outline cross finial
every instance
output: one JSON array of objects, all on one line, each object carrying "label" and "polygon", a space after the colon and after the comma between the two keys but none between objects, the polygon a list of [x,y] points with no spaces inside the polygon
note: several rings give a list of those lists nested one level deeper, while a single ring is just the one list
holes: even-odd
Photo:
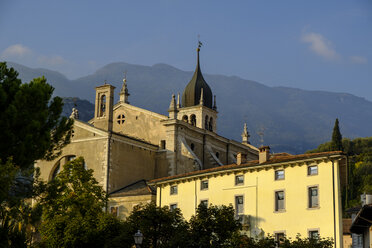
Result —
[{"label": "cross finial", "polygon": [[200,51],[200,47],[203,45],[201,41],[200,40],[200,36],[198,33],[198,48]]}]

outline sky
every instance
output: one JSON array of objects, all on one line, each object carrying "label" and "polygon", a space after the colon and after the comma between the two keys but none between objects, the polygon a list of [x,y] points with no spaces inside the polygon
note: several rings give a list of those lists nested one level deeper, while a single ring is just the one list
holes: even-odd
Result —
[{"label": "sky", "polygon": [[199,35],[203,46],[201,52],[202,73],[228,75],[256,81],[269,86],[282,86],[313,90],[350,93],[372,101],[372,0],[319,0],[305,1],[297,0],[217,1],[144,0],[138,1],[112,0],[103,1],[87,0],[76,1],[36,0],[0,0],[0,61],[11,61],[35,68],[45,68],[58,71],[73,79],[93,73],[102,66],[115,62],[124,62],[150,66],[159,63],[165,63],[186,71],[193,71],[195,67],[195,52]]}]

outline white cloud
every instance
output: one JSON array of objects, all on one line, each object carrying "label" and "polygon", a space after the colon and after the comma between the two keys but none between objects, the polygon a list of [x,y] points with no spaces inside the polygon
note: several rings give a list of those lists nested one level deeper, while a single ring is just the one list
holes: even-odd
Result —
[{"label": "white cloud", "polygon": [[66,64],[67,62],[63,57],[59,56],[46,56],[42,55],[37,58],[37,62],[41,65],[45,65],[54,66]]},{"label": "white cloud", "polygon": [[22,58],[32,55],[32,51],[28,47],[24,46],[21,44],[16,44],[10,46],[3,51],[1,55],[1,58],[7,59]]},{"label": "white cloud", "polygon": [[360,56],[351,56],[350,59],[351,62],[355,64],[367,64],[368,62],[367,58]]},{"label": "white cloud", "polygon": [[318,33],[304,33],[301,38],[302,41],[310,44],[310,49],[318,55],[328,60],[336,60],[340,59],[340,55],[332,48],[332,45],[330,41],[329,41],[320,34]]}]

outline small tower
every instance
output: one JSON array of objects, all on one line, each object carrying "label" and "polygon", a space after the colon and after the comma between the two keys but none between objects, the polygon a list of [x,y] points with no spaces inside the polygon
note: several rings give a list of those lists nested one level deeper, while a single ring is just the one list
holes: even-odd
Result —
[{"label": "small tower", "polygon": [[108,131],[112,131],[113,121],[113,99],[114,91],[115,87],[111,85],[107,84],[102,85],[95,88],[96,92],[95,106],[94,125],[95,127]]},{"label": "small tower", "polygon": [[129,99],[130,94],[128,92],[127,85],[126,72],[123,79],[123,84],[119,94],[120,98],[119,102],[121,102],[129,104],[128,97]]},{"label": "small tower", "polygon": [[247,130],[247,125],[248,124],[244,123],[244,128],[242,134],[241,133],[242,139],[242,143],[245,144],[250,144],[249,139],[250,136],[248,131]]},{"label": "small tower", "polygon": [[173,94],[172,93],[172,97],[168,111],[169,113],[169,118],[172,119],[177,119],[177,112],[178,112],[176,104],[175,95]]}]

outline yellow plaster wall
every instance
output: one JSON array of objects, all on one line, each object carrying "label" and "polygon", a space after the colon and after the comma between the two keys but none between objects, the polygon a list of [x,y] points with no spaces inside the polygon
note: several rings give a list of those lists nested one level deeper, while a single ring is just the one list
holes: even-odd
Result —
[{"label": "yellow plaster wall", "polygon": [[[157,204],[162,206],[177,203],[185,218],[188,219],[195,214],[195,209],[200,200],[208,199],[211,204],[218,205],[234,205],[236,195],[244,195],[244,215],[251,215],[251,232],[257,223],[257,228],[262,228],[266,234],[273,234],[278,231],[284,231],[288,237],[294,237],[299,233],[304,237],[308,237],[308,231],[311,229],[319,229],[319,232],[322,237],[334,237],[333,193],[332,178],[332,162],[322,162],[318,164],[318,175],[310,176],[307,175],[307,165],[284,166],[285,174],[285,180],[274,181],[274,168],[248,171],[241,170],[233,173],[205,176],[202,178],[192,179],[174,182],[158,187],[157,192],[158,197]],[[342,241],[341,235],[342,231],[340,225],[341,221],[339,200],[341,195],[339,189],[338,180],[335,180],[336,236],[336,240],[339,246]],[[308,186],[318,186],[319,194],[319,207],[314,209],[308,209]],[[285,190],[285,211],[279,212],[275,212],[274,205],[274,195],[276,190]],[[235,186],[235,174],[244,174],[244,186]],[[209,179],[209,190],[200,191],[200,181],[204,179]],[[178,184],[178,195],[170,195],[170,186]],[[335,172],[335,178],[338,177],[337,163],[336,161]]]}]

